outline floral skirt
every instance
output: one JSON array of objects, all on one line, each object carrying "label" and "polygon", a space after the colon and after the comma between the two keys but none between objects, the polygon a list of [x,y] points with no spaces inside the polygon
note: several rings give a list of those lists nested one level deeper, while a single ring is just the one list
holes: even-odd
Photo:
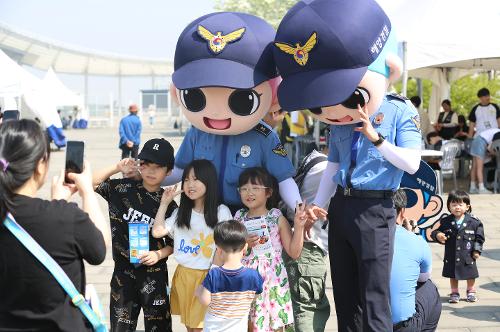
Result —
[{"label": "floral skirt", "polygon": [[266,332],[281,328],[294,323],[290,290],[287,273],[281,256],[281,252],[276,252],[273,258],[269,253],[262,257],[252,257],[243,259],[243,263],[246,267],[256,269],[264,279],[263,292],[257,296],[250,312],[250,320],[253,327],[253,331]]}]

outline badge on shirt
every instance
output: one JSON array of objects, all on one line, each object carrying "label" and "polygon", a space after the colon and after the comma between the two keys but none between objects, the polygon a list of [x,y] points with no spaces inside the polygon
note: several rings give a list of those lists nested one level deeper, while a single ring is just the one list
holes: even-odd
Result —
[{"label": "badge on shirt", "polygon": [[242,145],[240,149],[240,155],[245,158],[249,157],[251,152],[251,147],[248,145]]},{"label": "badge on shirt", "polygon": [[467,250],[470,250],[471,248],[471,242],[467,242],[466,247]]},{"label": "badge on shirt", "polygon": [[276,154],[282,156],[282,157],[286,157],[287,156],[287,152],[283,145],[282,144],[278,144],[272,151]]},{"label": "badge on shirt", "polygon": [[382,123],[384,118],[384,114],[382,113],[377,113],[375,116],[374,120],[374,124],[377,125],[383,124]]},{"label": "badge on shirt", "polygon": [[420,131],[420,127],[421,128],[419,115],[418,114],[414,116],[411,119],[414,124],[415,124],[416,128]]}]

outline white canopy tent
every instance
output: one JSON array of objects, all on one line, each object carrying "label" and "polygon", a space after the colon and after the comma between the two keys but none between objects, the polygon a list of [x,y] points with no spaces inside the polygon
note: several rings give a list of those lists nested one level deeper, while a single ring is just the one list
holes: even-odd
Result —
[{"label": "white canopy tent", "polygon": [[62,83],[55,73],[52,68],[49,68],[43,80],[44,87],[51,96],[57,106],[76,106],[83,109],[83,96],[79,95],[68,88]]},{"label": "white canopy tent", "polygon": [[412,77],[430,79],[433,83],[433,96],[430,101],[429,112],[431,119],[436,116],[439,110],[441,100],[449,97],[450,83],[465,75],[480,71],[495,69],[500,69],[500,43],[496,40],[500,27],[500,6],[497,0],[477,0],[473,2],[462,0],[377,0],[389,16],[398,39],[403,45],[406,75],[403,79],[407,79],[408,75]]},{"label": "white canopy tent", "polygon": [[38,117],[46,127],[55,126],[57,129],[62,127],[61,121],[57,113],[56,105],[54,101],[50,96],[51,95],[45,87],[41,80],[32,75],[10,58],[0,49],[0,97],[3,107],[16,108],[20,110],[23,117]]}]

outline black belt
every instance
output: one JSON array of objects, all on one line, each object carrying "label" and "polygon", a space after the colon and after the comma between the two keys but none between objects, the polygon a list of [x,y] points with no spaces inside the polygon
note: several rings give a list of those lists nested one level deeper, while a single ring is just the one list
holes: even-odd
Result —
[{"label": "black belt", "polygon": [[394,193],[393,191],[389,190],[359,190],[352,188],[347,187],[345,188],[339,185],[336,190],[345,197],[368,198],[372,198],[383,199],[392,198]]},{"label": "black belt", "polygon": [[398,331],[399,329],[408,327],[408,326],[410,322],[413,317],[413,316],[404,321],[399,322],[395,324],[393,324],[393,331]]}]

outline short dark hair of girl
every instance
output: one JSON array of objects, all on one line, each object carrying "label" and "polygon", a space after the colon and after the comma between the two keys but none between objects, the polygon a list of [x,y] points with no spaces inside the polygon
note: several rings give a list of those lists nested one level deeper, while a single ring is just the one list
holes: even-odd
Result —
[{"label": "short dark hair of girl", "polygon": [[38,164],[42,160],[48,160],[50,151],[46,135],[38,123],[32,120],[24,119],[4,122],[0,126],[0,158],[9,164],[5,166],[0,167],[0,221],[4,220],[8,211],[12,209],[13,203],[14,191],[24,185],[34,174]]},{"label": "short dark hair of girl", "polygon": [[464,191],[458,190],[454,191],[451,191],[448,195],[447,203],[447,207],[450,212],[450,204],[453,203],[464,203],[469,206],[469,208],[467,212],[472,212],[472,208],[470,202],[470,198],[468,194]]},{"label": "short dark hair of girl", "polygon": [[241,187],[249,182],[256,185],[261,185],[267,187],[266,192],[270,194],[270,196],[266,202],[266,208],[270,210],[271,209],[276,207],[278,203],[280,198],[279,193],[279,187],[278,182],[275,177],[270,174],[265,168],[259,167],[253,167],[247,169],[240,174],[239,179],[238,186]]},{"label": "short dark hair of girl", "polygon": [[242,250],[246,243],[246,239],[248,235],[246,228],[243,224],[237,221],[233,220],[227,220],[229,221],[224,221],[217,224],[214,229],[214,239],[216,246],[220,248],[226,252],[231,253],[237,252]]},{"label": "short dark hair of girl", "polygon": [[[218,207],[219,203],[217,177],[217,173],[213,164],[209,161],[204,159],[194,160],[184,169],[182,177],[182,188],[189,174],[190,171],[193,170],[195,177],[205,185],[206,189],[204,200],[204,216],[206,225],[213,229],[218,221]],[[179,227],[184,227],[190,230],[190,221],[194,202],[182,191],[176,222]]]}]

